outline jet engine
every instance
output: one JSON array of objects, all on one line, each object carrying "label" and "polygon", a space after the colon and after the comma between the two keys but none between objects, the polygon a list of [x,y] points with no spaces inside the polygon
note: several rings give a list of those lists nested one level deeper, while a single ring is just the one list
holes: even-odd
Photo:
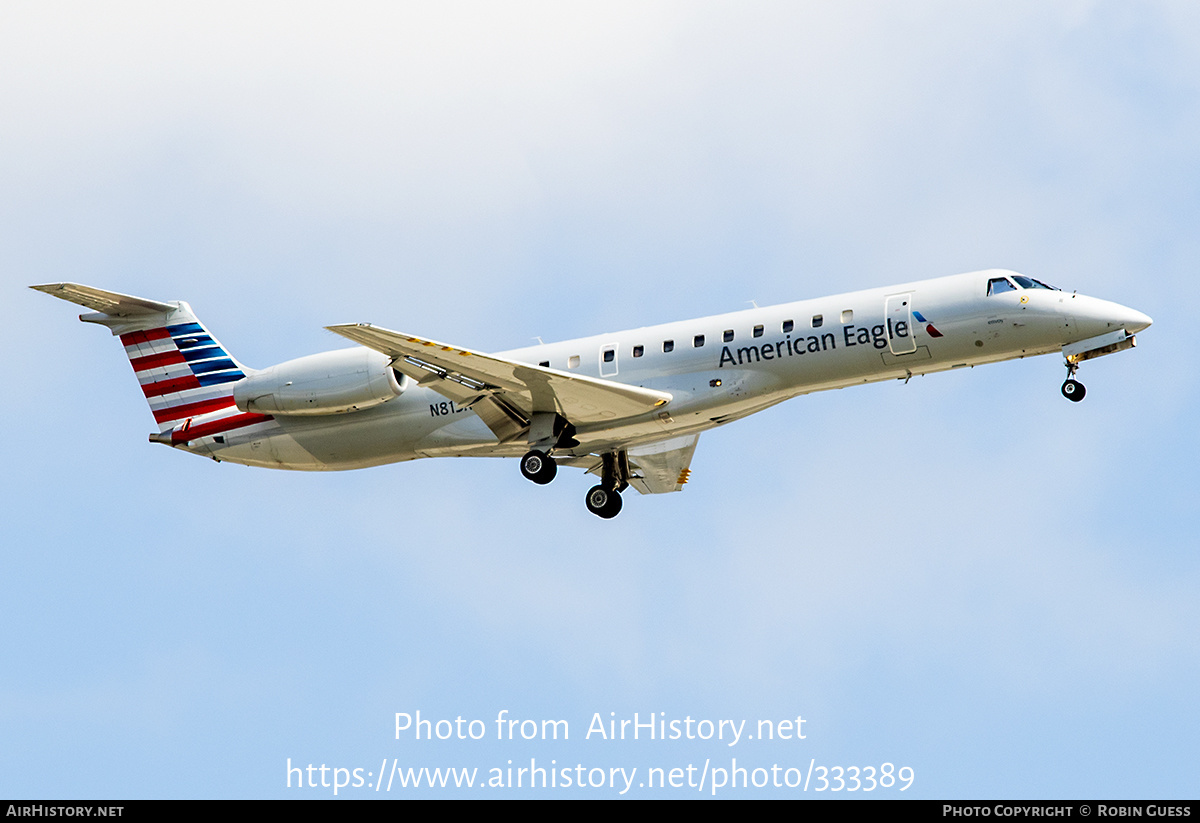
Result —
[{"label": "jet engine", "polygon": [[401,394],[407,386],[408,378],[394,371],[387,356],[363,347],[314,354],[251,373],[232,387],[235,405],[243,411],[280,415],[322,415],[352,412],[376,406]]}]

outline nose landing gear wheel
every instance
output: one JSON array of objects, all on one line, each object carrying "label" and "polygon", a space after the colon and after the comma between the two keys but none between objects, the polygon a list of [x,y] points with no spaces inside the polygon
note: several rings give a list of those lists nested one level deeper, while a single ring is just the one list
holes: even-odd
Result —
[{"label": "nose landing gear wheel", "polygon": [[528,479],[540,485],[548,484],[555,478],[557,471],[557,466],[553,458],[538,450],[531,450],[521,460],[520,468],[523,475]]},{"label": "nose landing gear wheel", "polygon": [[610,519],[616,516],[622,508],[622,499],[618,492],[606,488],[602,485],[597,485],[588,491],[585,500],[588,510],[601,518]]},{"label": "nose landing gear wheel", "polygon": [[1074,402],[1078,402],[1082,400],[1086,393],[1085,386],[1074,379],[1067,379],[1061,387],[1061,392],[1064,397]]}]

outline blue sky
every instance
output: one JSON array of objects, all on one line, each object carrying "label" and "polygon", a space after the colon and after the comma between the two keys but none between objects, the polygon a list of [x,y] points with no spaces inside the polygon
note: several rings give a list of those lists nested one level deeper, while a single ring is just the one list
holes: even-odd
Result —
[{"label": "blue sky", "polygon": [[[1197,560],[1194,322],[1200,217],[1200,13],[1186,3],[505,4],[211,5],[6,3],[0,9],[0,270],[5,298],[4,515],[0,651],[0,795],[36,797],[330,797],[331,790],[287,788],[286,762],[377,770],[385,758],[418,767],[624,767],[749,766],[912,766],[916,797],[1196,797],[1200,565]],[[1085,403],[1061,399],[1062,364],[1051,357],[801,398],[702,437],[685,493],[628,499],[619,519],[603,523],[583,509],[584,477],[568,471],[544,489],[522,480],[514,461],[424,461],[351,473],[289,474],[216,464],[145,443],[153,424],[118,344],[27,284],[71,280],[157,299],[185,299],[237,358],[255,367],[342,345],[322,326],[363,320],[488,351],[595,333],[990,267],[1005,267],[1140,309],[1156,320],[1133,351],[1084,365]],[[806,719],[804,741],[602,741],[583,738],[594,714],[685,719]],[[430,717],[567,719],[570,741],[396,741],[395,713]],[[539,790],[536,795],[610,797],[614,789]],[[634,789],[633,796],[691,796],[695,789]],[[448,797],[522,794],[478,788],[433,793]],[[823,796],[764,787],[725,795]]]}]

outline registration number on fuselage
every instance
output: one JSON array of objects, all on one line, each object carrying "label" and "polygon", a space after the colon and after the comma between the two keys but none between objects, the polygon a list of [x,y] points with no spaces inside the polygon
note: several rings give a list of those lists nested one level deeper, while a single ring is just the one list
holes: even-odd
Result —
[{"label": "registration number on fuselage", "polygon": [[429,404],[430,412],[431,417],[437,417],[460,413],[468,411],[468,409],[463,407],[458,406],[452,401],[443,401],[439,403]]}]

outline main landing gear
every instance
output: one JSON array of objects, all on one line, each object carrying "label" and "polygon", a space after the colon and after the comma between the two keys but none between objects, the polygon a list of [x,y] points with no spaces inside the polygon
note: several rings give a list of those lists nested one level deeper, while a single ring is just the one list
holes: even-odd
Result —
[{"label": "main landing gear", "polygon": [[614,517],[621,511],[622,503],[620,492],[627,488],[630,474],[627,452],[622,451],[602,454],[602,482],[588,491],[585,501],[588,510],[601,518],[610,519]]},{"label": "main landing gear", "polygon": [[1061,392],[1064,397],[1074,402],[1078,402],[1084,399],[1086,390],[1083,384],[1073,378],[1078,369],[1078,364],[1068,360],[1066,364],[1068,375],[1061,388]]},{"label": "main landing gear", "polygon": [[588,491],[585,500],[586,506],[590,512],[602,518],[611,519],[619,513],[622,507],[622,499],[620,493],[606,488],[603,484],[595,486]]},{"label": "main landing gear", "polygon": [[545,485],[549,483],[555,478],[557,471],[557,465],[553,458],[541,451],[535,449],[528,452],[521,460],[520,468],[523,475],[528,479],[540,485]]},{"label": "main landing gear", "polygon": [[[622,510],[621,492],[628,487],[629,467],[626,451],[602,454],[602,481],[587,492],[585,502],[589,511],[603,519],[612,519]],[[528,479],[540,485],[548,484],[556,477],[557,465],[554,459],[543,451],[533,449],[525,454],[520,463],[521,472]]]}]

